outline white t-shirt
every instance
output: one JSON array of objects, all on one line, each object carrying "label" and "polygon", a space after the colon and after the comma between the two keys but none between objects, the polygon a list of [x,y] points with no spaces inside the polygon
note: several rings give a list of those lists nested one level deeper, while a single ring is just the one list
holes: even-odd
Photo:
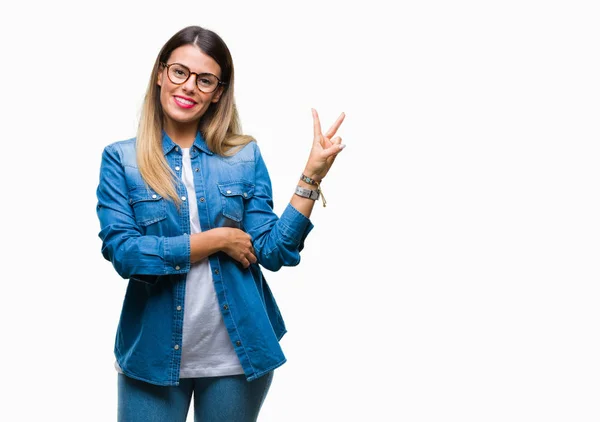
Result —
[{"label": "white t-shirt", "polygon": [[[209,260],[206,258],[192,265],[186,279],[186,286],[180,373],[180,378],[189,378],[232,375],[243,374],[244,372],[234,349],[223,321],[213,282]],[[182,148],[183,157],[182,170],[182,179],[187,189],[190,214],[190,223],[191,233],[197,233],[201,231],[197,202],[194,185],[189,148]]]}]

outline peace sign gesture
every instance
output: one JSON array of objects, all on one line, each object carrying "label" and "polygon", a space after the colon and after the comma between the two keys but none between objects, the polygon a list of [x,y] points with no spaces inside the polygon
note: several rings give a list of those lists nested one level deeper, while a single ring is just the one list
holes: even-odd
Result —
[{"label": "peace sign gesture", "polygon": [[342,123],[345,117],[343,112],[325,134],[322,133],[319,117],[316,110],[312,109],[314,132],[314,137],[312,146],[308,160],[303,174],[319,182],[325,177],[332,165],[336,157],[341,151],[345,147],[340,136],[333,137]]}]

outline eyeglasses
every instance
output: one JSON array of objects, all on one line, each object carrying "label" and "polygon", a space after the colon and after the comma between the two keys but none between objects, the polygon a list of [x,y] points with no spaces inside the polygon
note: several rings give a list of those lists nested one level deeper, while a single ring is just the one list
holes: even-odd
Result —
[{"label": "eyeglasses", "polygon": [[191,75],[196,75],[196,85],[201,92],[208,93],[212,93],[217,89],[219,85],[224,85],[227,83],[221,81],[218,77],[210,73],[199,73],[191,72],[187,66],[177,63],[165,64],[167,63],[161,63],[167,70],[167,75],[169,79],[173,84],[180,85],[186,82]]}]

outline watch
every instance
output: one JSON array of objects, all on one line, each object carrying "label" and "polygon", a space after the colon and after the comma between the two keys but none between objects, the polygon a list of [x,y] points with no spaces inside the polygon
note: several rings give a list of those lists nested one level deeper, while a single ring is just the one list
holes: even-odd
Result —
[{"label": "watch", "polygon": [[317,190],[313,190],[304,188],[300,186],[297,186],[295,192],[296,195],[313,200],[315,200],[319,199],[319,191]]}]

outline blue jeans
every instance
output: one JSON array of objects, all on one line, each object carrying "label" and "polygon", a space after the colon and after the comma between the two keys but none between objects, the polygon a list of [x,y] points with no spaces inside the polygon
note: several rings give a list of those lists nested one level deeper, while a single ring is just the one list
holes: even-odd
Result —
[{"label": "blue jeans", "polygon": [[194,398],[194,422],[255,422],[272,381],[273,371],[267,374],[250,382],[247,381],[244,375],[181,379],[179,386],[159,386],[134,379],[118,373],[118,422],[185,422],[192,397]]}]

